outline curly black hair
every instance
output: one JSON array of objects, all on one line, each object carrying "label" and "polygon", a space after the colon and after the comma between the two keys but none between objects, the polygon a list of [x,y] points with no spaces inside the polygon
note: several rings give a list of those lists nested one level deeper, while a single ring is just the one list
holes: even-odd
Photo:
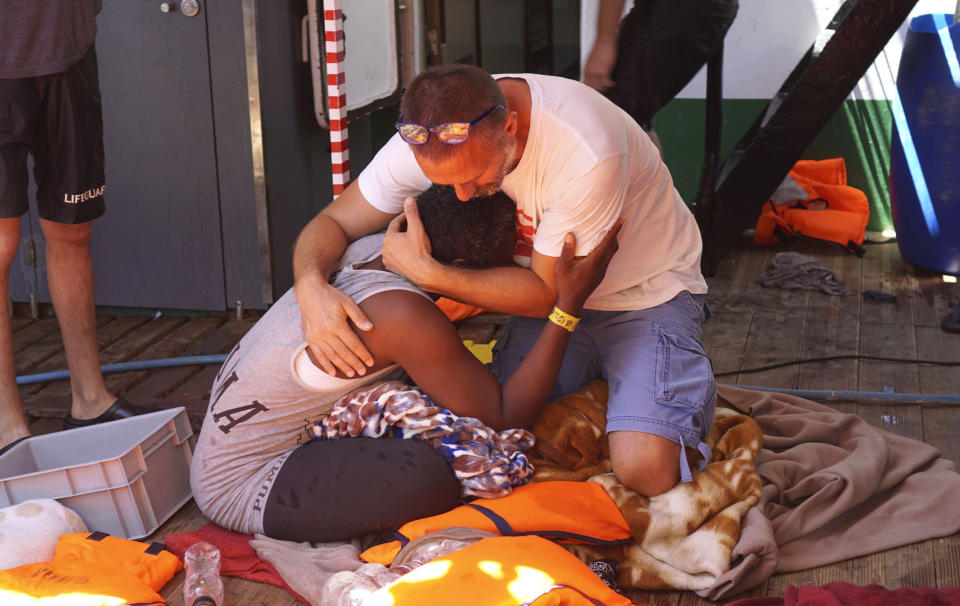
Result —
[{"label": "curly black hair", "polygon": [[461,202],[451,186],[434,185],[418,196],[417,201],[420,217],[430,241],[433,258],[445,263],[461,262],[474,267],[488,267],[509,265],[513,263],[513,254],[516,242],[516,206],[513,200],[501,191],[490,196]]}]

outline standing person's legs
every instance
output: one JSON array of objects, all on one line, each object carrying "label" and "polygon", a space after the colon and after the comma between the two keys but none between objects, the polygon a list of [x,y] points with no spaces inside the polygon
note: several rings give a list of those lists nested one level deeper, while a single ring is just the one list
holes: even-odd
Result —
[{"label": "standing person's legs", "polygon": [[[11,326],[11,319],[4,304],[4,309],[0,313],[0,449],[29,435],[28,425],[24,416],[16,382],[13,341]],[[19,241],[20,218],[0,218],[0,302],[9,300],[9,284],[10,266],[17,253]]]},{"label": "standing person's legs", "polygon": [[98,416],[110,407],[116,399],[107,389],[100,369],[99,350],[96,335],[96,323],[93,284],[93,270],[89,246],[92,229],[90,221],[74,225],[61,224],[41,219],[40,223],[46,242],[47,279],[51,297],[61,331],[70,377],[72,396],[71,416],[77,419],[90,419]]},{"label": "standing person's legs", "polygon": [[622,21],[619,36],[617,62],[612,75],[615,85],[606,94],[611,100],[626,111],[643,127],[647,128],[657,111],[668,103],[679,93],[720,46],[738,10],[738,0],[656,0],[638,2]]},{"label": "standing person's legs", "polygon": [[104,162],[102,117],[96,56],[92,46],[81,59],[62,73],[38,78],[41,102],[34,154],[40,224],[46,241],[47,278],[53,304],[61,329],[67,361],[71,376],[72,411],[65,421],[65,428],[122,418],[143,412],[116,399],[106,388],[100,369],[96,327],[90,242],[92,231],[91,221],[104,213]]},{"label": "standing person's legs", "polygon": [[702,296],[683,291],[667,302],[647,310],[619,312],[585,312],[584,321],[589,321],[602,353],[603,370],[609,386],[607,429],[613,472],[621,482],[643,495],[652,496],[668,491],[689,471],[686,455],[706,446],[703,442],[712,425],[716,399],[716,387],[710,360],[703,351],[700,328],[707,316]]},{"label": "standing person's legs", "polygon": [[0,313],[0,449],[29,434],[16,382],[13,343],[10,318],[6,309],[9,298],[9,279],[11,265],[18,252],[20,237],[20,216],[28,210],[28,188],[27,155],[32,144],[38,113],[38,95],[32,79],[0,79],[0,303],[4,308]]}]

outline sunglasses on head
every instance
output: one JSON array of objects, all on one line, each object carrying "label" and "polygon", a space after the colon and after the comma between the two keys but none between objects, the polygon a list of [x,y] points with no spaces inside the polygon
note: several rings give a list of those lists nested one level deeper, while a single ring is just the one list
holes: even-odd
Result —
[{"label": "sunglasses on head", "polygon": [[433,126],[427,126],[415,123],[404,123],[402,115],[396,124],[396,128],[402,139],[409,144],[416,145],[422,145],[426,143],[431,132],[442,142],[448,144],[461,144],[469,138],[470,128],[504,106],[497,104],[469,122],[448,122]]}]

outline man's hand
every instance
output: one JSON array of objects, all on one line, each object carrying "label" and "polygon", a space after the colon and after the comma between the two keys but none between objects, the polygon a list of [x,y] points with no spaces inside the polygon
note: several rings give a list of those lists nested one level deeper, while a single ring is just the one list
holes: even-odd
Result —
[{"label": "man's hand", "polygon": [[598,38],[593,47],[584,65],[583,83],[601,92],[606,91],[614,85],[611,76],[616,62],[618,49],[616,39],[608,40]]},{"label": "man's hand", "polygon": [[557,288],[557,306],[560,310],[572,315],[577,315],[581,312],[583,304],[603,279],[607,267],[618,247],[617,236],[621,229],[624,221],[621,217],[613,226],[598,245],[586,257],[574,258],[575,245],[574,234],[566,234],[560,258],[555,266],[555,272]]},{"label": "man's hand", "polygon": [[326,283],[304,277],[296,283],[294,290],[301,312],[305,336],[314,359],[323,371],[332,376],[337,375],[337,368],[348,377],[366,374],[367,367],[373,365],[374,361],[372,356],[354,332],[348,321],[352,321],[360,330],[369,331],[374,326],[357,304],[347,295]]},{"label": "man's hand", "polygon": [[422,288],[426,287],[431,268],[437,263],[431,255],[430,243],[419,216],[417,205],[413,198],[407,198],[404,203],[404,213],[393,219],[388,226],[383,242],[382,253],[384,266],[390,271],[402,275]]}]

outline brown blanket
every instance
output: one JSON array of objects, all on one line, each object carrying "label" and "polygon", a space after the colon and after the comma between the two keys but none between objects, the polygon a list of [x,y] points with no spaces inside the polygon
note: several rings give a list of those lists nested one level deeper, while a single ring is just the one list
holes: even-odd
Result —
[{"label": "brown blanket", "polygon": [[721,384],[719,391],[722,402],[750,415],[764,431],[764,445],[756,463],[765,483],[759,504],[745,517],[741,539],[734,551],[734,567],[712,588],[699,595],[718,600],[755,586],[772,573],[802,570],[958,532],[960,525],[960,478],[953,462],[940,457],[939,451],[930,445],[875,428],[855,415],[843,414],[821,404],[793,396],[747,390]]},{"label": "brown blanket", "polygon": [[[855,415],[847,415],[810,401],[790,396],[720,386],[717,420],[708,442],[715,450],[712,463],[689,485],[681,485],[653,499],[644,499],[620,485],[609,475],[595,476],[596,470],[609,470],[604,434],[605,386],[595,383],[579,392],[548,405],[533,429],[538,441],[529,458],[537,469],[533,480],[590,478],[601,483],[621,507],[638,540],[615,553],[576,547],[580,558],[614,557],[619,560],[618,581],[625,587],[694,589],[703,597],[720,601],[760,583],[772,574],[815,567],[935,537],[950,535],[960,530],[960,474],[929,445],[874,428]],[[749,482],[739,483],[723,471],[731,458],[740,467],[752,450],[743,438],[751,419],[762,433],[762,448],[754,462],[764,485],[758,502],[753,506]],[[707,505],[699,515],[692,512],[711,487],[706,477],[744,490],[729,497],[726,508],[706,498]],[[713,526],[725,528],[713,536],[700,530]],[[726,447],[719,447],[725,434],[733,430]],[[691,563],[684,550],[695,545]],[[749,419],[730,411],[730,407],[749,415]]]}]

